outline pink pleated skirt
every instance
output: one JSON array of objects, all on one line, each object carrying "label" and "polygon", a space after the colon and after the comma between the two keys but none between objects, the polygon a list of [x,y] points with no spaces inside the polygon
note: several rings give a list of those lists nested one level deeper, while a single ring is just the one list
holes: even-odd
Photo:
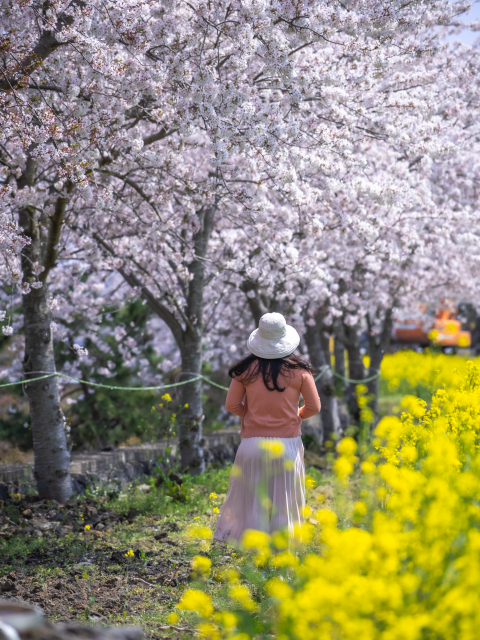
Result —
[{"label": "pink pleated skirt", "polygon": [[228,492],[217,522],[214,538],[225,542],[238,543],[246,529],[253,529],[269,533],[279,530],[287,530],[289,535],[293,535],[294,526],[303,521],[305,502],[305,483],[304,450],[301,436],[291,438],[275,438],[255,437],[242,439],[241,443],[237,452],[230,479]]}]

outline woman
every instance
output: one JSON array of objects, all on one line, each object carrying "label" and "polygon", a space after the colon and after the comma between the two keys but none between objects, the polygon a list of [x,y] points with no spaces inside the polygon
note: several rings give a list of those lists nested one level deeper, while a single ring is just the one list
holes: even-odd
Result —
[{"label": "woman", "polygon": [[[237,452],[226,499],[221,509],[215,533],[215,539],[234,542],[239,542],[244,531],[250,529],[271,532],[286,527],[291,536],[295,524],[302,521],[305,504],[305,486],[304,453],[301,437],[301,421],[320,412],[320,401],[313,378],[311,365],[293,353],[301,341],[297,331],[286,323],[285,318],[280,313],[267,313],[260,318],[259,328],[250,335],[247,346],[251,354],[230,368],[229,374],[232,379],[225,405],[228,411],[241,417],[241,443]],[[299,408],[300,394],[304,400],[304,406]]]}]

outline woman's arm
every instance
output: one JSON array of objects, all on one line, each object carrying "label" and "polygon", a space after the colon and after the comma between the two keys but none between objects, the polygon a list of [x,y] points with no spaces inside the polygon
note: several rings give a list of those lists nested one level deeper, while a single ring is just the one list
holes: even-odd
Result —
[{"label": "woman's arm", "polygon": [[236,415],[243,418],[244,412],[244,405],[242,401],[246,390],[244,385],[240,381],[235,378],[233,378],[226,398],[225,407],[227,411]]},{"label": "woman's arm", "polygon": [[299,409],[299,416],[304,420],[320,412],[321,404],[312,374],[306,373],[303,377],[301,388],[300,390],[304,400],[304,406]]}]

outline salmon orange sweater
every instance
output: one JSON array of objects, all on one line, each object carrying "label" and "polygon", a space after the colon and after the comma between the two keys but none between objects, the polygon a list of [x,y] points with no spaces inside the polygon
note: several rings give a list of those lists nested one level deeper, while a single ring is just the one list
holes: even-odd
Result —
[{"label": "salmon orange sweater", "polygon": [[[254,382],[244,385],[240,379],[234,378],[231,383],[227,396],[225,406],[228,411],[242,418],[241,427],[241,434],[242,438],[257,437],[268,437],[291,438],[301,435],[301,421],[317,414],[320,410],[320,401],[312,375],[303,369],[294,369],[289,371],[289,376],[278,375],[278,385],[285,388],[284,392],[270,391],[266,388],[261,373]],[[299,408],[300,395],[302,395],[305,403],[303,407]]]}]

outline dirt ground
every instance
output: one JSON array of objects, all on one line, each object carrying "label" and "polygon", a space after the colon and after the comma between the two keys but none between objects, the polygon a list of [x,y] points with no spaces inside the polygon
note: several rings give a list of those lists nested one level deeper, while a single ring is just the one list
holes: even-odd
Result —
[{"label": "dirt ground", "polygon": [[0,597],[14,599],[40,606],[49,621],[69,621],[110,624],[140,624],[151,637],[172,637],[177,631],[166,623],[166,618],[173,609],[190,578],[190,560],[191,556],[180,533],[184,517],[193,517],[193,512],[174,517],[162,515],[137,515],[135,508],[122,515],[107,510],[100,502],[92,500],[73,501],[63,506],[45,501],[24,498],[0,511],[0,540],[4,541],[0,555]]},{"label": "dirt ground", "polygon": [[[146,636],[155,640],[162,638],[191,639],[194,632],[194,620],[188,612],[181,612],[179,626],[169,624],[168,619],[186,588],[193,585],[191,573],[191,560],[196,554],[209,555],[214,569],[205,586],[216,602],[222,603],[222,580],[217,579],[226,567],[238,569],[243,561],[241,550],[219,543],[212,543],[207,551],[202,551],[184,536],[185,528],[194,523],[214,529],[215,523],[215,507],[222,504],[227,490],[230,471],[229,467],[208,471],[200,477],[186,479],[184,492],[173,492],[165,485],[134,484],[123,488],[121,494],[115,499],[95,495],[71,499],[64,505],[30,496],[11,495],[8,503],[0,505],[0,597],[14,599],[40,606],[49,622],[72,622],[90,625],[134,625],[143,628]],[[307,451],[306,461],[310,471],[322,485],[319,489],[327,503],[333,498],[330,480],[321,478],[326,459]],[[311,494],[312,505],[317,499]]]},{"label": "dirt ground", "polygon": [[191,584],[191,559],[197,554],[209,555],[215,567],[227,566],[238,560],[238,555],[221,543],[213,543],[207,552],[201,551],[184,537],[186,526],[196,523],[212,528],[214,516],[210,496],[212,490],[218,491],[218,501],[223,501],[228,484],[229,468],[208,472],[196,480],[189,480],[185,494],[178,493],[181,501],[171,497],[163,485],[159,487],[142,484],[123,487],[121,496],[109,502],[107,498],[95,496],[71,499],[64,505],[30,496],[11,495],[8,503],[0,505],[0,597],[13,599],[40,606],[49,622],[72,622],[89,625],[135,625],[143,628],[148,638],[191,638],[194,631],[193,622],[184,615],[179,626],[169,624],[168,620],[186,587]]}]

